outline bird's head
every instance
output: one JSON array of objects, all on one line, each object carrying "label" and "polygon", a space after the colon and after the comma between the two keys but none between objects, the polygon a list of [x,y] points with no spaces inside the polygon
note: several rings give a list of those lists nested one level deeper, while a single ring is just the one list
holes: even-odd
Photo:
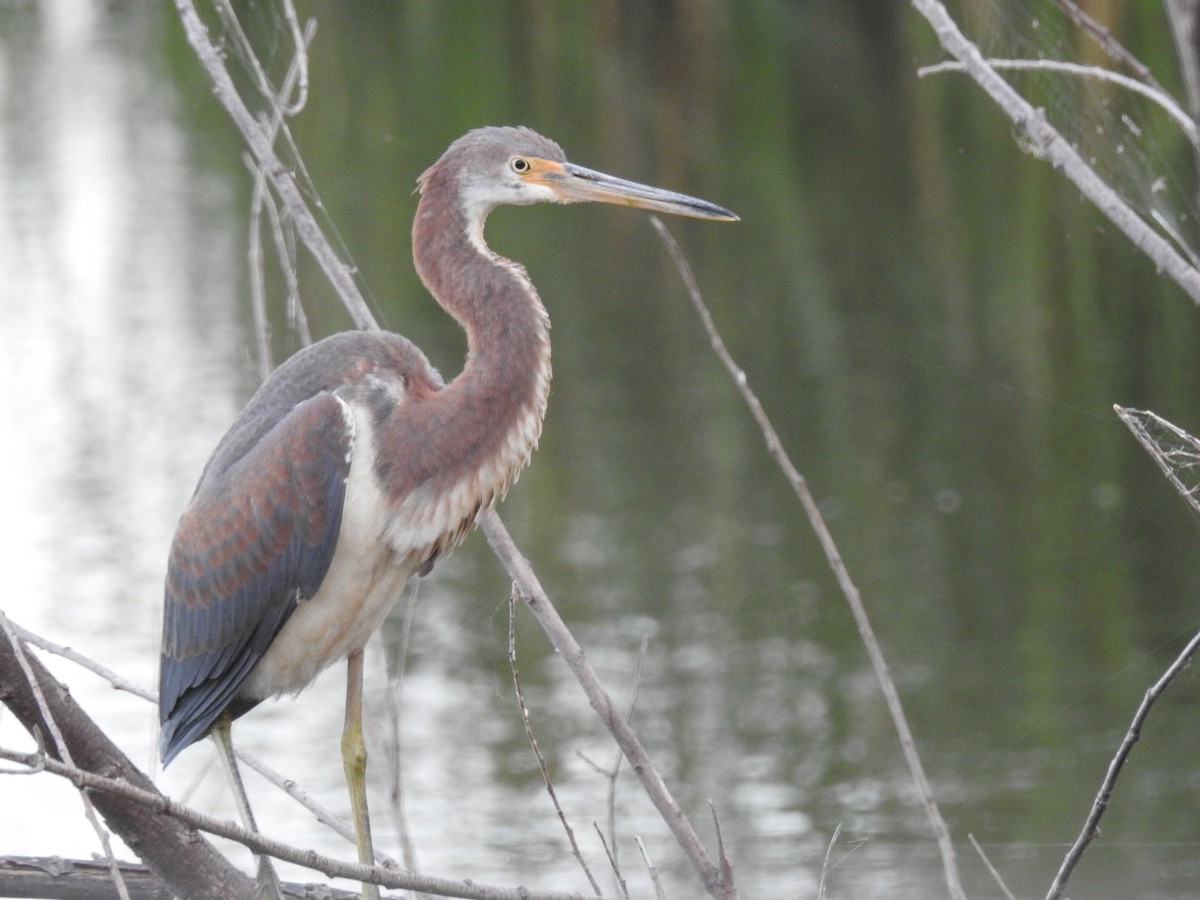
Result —
[{"label": "bird's head", "polygon": [[434,166],[421,176],[419,186],[422,190],[434,171],[457,177],[460,203],[470,219],[482,221],[491,209],[499,205],[524,205],[542,202],[567,203],[590,201],[629,206],[672,214],[713,220],[734,221],[739,218],[727,209],[697,198],[621,179],[571,163],[556,143],[525,127],[489,127],[473,130],[453,143]]}]

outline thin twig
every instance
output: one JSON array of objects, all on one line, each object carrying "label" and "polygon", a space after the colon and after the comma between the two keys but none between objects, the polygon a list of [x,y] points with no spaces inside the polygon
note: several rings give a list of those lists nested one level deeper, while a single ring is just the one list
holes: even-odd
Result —
[{"label": "thin twig", "polygon": [[[298,783],[280,773],[250,751],[235,747],[235,753],[240,761],[290,796],[294,800],[314,815],[318,822],[327,826],[352,844],[356,842],[353,827],[314,798]],[[9,619],[9,624],[14,633],[27,643],[68,660],[107,681],[116,689],[126,692],[152,703],[157,703],[157,693],[133,682],[73,649],[55,643]],[[384,866],[394,867],[398,864],[387,855],[377,851],[376,860]]]},{"label": "thin twig", "polygon": [[[1121,73],[1099,67],[1057,60],[1042,59],[1032,60],[987,58],[984,62],[998,71],[1045,71],[1110,82],[1148,99],[1163,109],[1180,128],[1191,142],[1195,143],[1199,136],[1196,122],[1173,98],[1159,87],[1144,82]],[[958,61],[946,61],[918,68],[917,75],[923,77],[944,72],[967,72],[965,64]]]},{"label": "thin twig", "polygon": [[649,876],[654,887],[656,900],[666,900],[666,894],[657,870],[650,858],[643,841],[640,836],[635,836],[635,842],[638,847],[648,872]]},{"label": "thin twig", "polygon": [[1088,165],[1071,145],[1048,121],[1043,111],[1036,109],[987,63],[977,46],[966,38],[942,4],[936,0],[912,0],[913,5],[930,24],[943,48],[951,55],[962,62],[967,72],[997,104],[1023,135],[1023,143],[1029,151],[1063,172],[1093,204],[1145,254],[1152,260],[1158,269],[1178,284],[1196,303],[1200,305],[1200,272],[1160,234],[1144,220]]},{"label": "thin twig", "polygon": [[[66,764],[74,766],[70,749],[50,710],[38,681],[29,665],[21,639],[16,634],[6,614],[0,608],[0,627],[11,646],[18,664],[35,699],[43,720],[50,730],[58,757]],[[84,790],[79,791],[86,818],[100,843],[107,861],[112,882],[121,900],[129,900],[129,892],[112,849],[109,833],[100,822],[90,798]],[[41,756],[45,760],[45,752]]]},{"label": "thin twig", "polygon": [[972,833],[968,833],[968,839],[991,875],[1008,900],[1017,900],[1008,888],[1000,874],[995,868],[980,844]]},{"label": "thin twig", "polygon": [[1074,24],[1088,33],[1113,61],[1126,66],[1144,83],[1164,94],[1165,90],[1154,77],[1150,70],[1118,41],[1107,28],[1098,22],[1072,0],[1053,0],[1070,17]]},{"label": "thin twig", "polygon": [[107,681],[115,689],[127,692],[153,703],[157,702],[157,693],[123,677],[99,663],[71,648],[54,643],[10,620],[9,625],[14,633],[27,643],[72,662]]},{"label": "thin twig", "polygon": [[[616,827],[616,805],[617,785],[623,757],[618,747],[611,768],[606,769],[596,763],[581,751],[577,751],[577,756],[593,770],[607,781],[608,785],[606,795],[608,840],[615,865],[619,863],[619,857]],[[634,675],[630,700],[625,715],[626,724],[631,724],[639,690],[650,637],[645,634],[640,645]]]},{"label": "thin twig", "polygon": [[715,353],[730,375],[763,434],[768,451],[775,460],[795,492],[823,549],[828,563],[849,605],[877,678],[912,776],[928,818],[941,855],[948,889],[955,900],[965,900],[949,830],[937,806],[896,688],[857,587],[851,578],[839,550],[803,477],[794,466],[756,395],[749,386],[746,374],[736,363],[724,344],[700,293],[690,266],[666,226],[654,215],[650,220],[670,253]]},{"label": "thin twig", "polygon": [[1192,657],[1200,645],[1200,633],[1197,633],[1154,685],[1146,691],[1127,732],[1109,766],[1088,816],[1079,835],[1067,854],[1047,894],[1047,900],[1056,900],[1061,896],[1072,871],[1089,845],[1099,835],[1099,822],[1108,806],[1118,777],[1136,742],[1140,739],[1142,727],[1154,703],[1181,671],[1188,666]]},{"label": "thin twig", "polygon": [[343,263],[324,236],[320,226],[303,198],[291,169],[283,164],[273,149],[272,142],[243,101],[191,0],[174,0],[188,41],[213,83],[215,95],[241,133],[257,163],[262,169],[293,220],[298,235],[339,295],[356,324],[361,328],[378,328],[366,302],[354,281],[351,268]]},{"label": "thin twig", "polygon": [[370,882],[386,887],[420,891],[435,895],[464,898],[468,900],[589,900],[585,894],[536,891],[523,887],[510,888],[415,874],[379,866],[369,866],[328,857],[311,850],[303,850],[246,830],[228,820],[219,820],[157,794],[138,788],[123,780],[105,777],[39,754],[24,753],[0,746],[0,758],[30,766],[44,764],[46,771],[71,781],[79,788],[114,793],[203,831],[240,843],[256,853],[263,854],[335,877]]},{"label": "thin twig", "polygon": [[385,653],[387,673],[387,705],[391,735],[388,747],[388,758],[390,778],[389,795],[391,813],[401,847],[401,853],[405,866],[411,871],[419,871],[416,854],[404,807],[405,793],[403,783],[402,750],[402,728],[403,692],[406,670],[405,666],[416,605],[415,591],[412,600],[407,604],[403,620],[403,627],[399,644],[394,653]]},{"label": "thin twig", "polygon": [[630,900],[630,897],[626,881],[621,872],[614,853],[598,824],[593,821],[593,827],[596,832],[608,859],[614,879],[621,897],[625,900]]},{"label": "thin twig", "polygon": [[247,243],[247,256],[250,284],[250,303],[253,315],[258,353],[258,367],[260,379],[265,379],[275,367],[271,347],[271,327],[267,309],[265,278],[261,233],[262,210],[269,208],[274,211],[274,201],[266,187],[266,180],[261,170],[253,165],[247,153],[247,162],[254,170],[254,180],[250,205],[249,225]]},{"label": "thin twig", "polygon": [[[525,733],[538,765],[546,788],[576,860],[582,869],[597,896],[601,896],[601,890],[583,856],[572,828],[568,822],[557,796],[545,757],[540,750],[531,723],[527,706],[521,685],[516,650],[516,632],[515,625],[517,593],[515,585],[508,604],[509,617],[508,640],[508,655],[515,693]],[[615,870],[615,860],[612,861]]]},{"label": "thin twig", "polygon": [[830,839],[822,865],[818,889],[817,900],[825,900],[827,877],[832,868],[831,863],[831,857],[833,850],[841,831],[841,824],[838,823]]},{"label": "thin twig", "polygon": [[620,715],[580,646],[550,602],[529,562],[520,552],[493,509],[479,516],[479,526],[493,550],[515,582],[524,601],[584,691],[591,705],[615,739],[649,797],[699,875],[706,889],[717,900],[734,900],[738,895],[735,885],[723,879],[721,870],[714,865],[691,824],[674,799],[633,731]]}]

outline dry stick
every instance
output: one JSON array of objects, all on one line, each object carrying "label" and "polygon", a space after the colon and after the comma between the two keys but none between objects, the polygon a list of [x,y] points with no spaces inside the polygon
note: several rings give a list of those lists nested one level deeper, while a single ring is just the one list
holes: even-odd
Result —
[{"label": "dry stick", "polygon": [[666,894],[657,870],[650,858],[648,853],[640,836],[635,836],[635,842],[638,847],[654,887],[656,900],[666,900]]},{"label": "dry stick", "polygon": [[114,689],[127,692],[153,703],[157,702],[157,693],[123,677],[99,663],[70,648],[54,643],[10,620],[9,625],[13,632],[25,642],[53,654],[68,660],[109,682]]},{"label": "dry stick", "polygon": [[1056,900],[1061,896],[1072,871],[1086,849],[1099,833],[1099,822],[1109,803],[1118,777],[1136,742],[1140,739],[1142,727],[1153,704],[1179,673],[1190,664],[1191,658],[1200,645],[1200,632],[1191,639],[1177,658],[1154,685],[1147,690],[1124,738],[1109,766],[1091,810],[1078,837],[1064,859],[1047,895],[1047,900]]},{"label": "dry stick", "polygon": [[[986,58],[987,65],[998,71],[1023,71],[1048,72],[1109,82],[1149,100],[1160,107],[1185,134],[1191,143],[1196,143],[1200,137],[1195,120],[1168,94],[1161,89],[1110,69],[1064,61],[1044,59],[1006,59]],[[946,61],[920,68],[916,71],[919,78],[948,71],[963,72],[967,69],[963,63],[954,61]]]},{"label": "dry stick", "polygon": [[[267,188],[265,172],[250,161],[249,165],[254,175],[248,248],[248,259],[251,281],[251,299],[259,345],[260,377],[265,379],[274,367],[271,357],[270,340],[271,331],[266,309],[266,298],[261,236],[261,211],[266,208],[271,224],[271,231],[287,291],[289,315],[300,328],[302,344],[307,345],[310,339],[299,298],[299,289],[294,260],[294,249],[286,239],[276,204]],[[260,89],[272,104],[273,116],[260,118],[261,127],[272,146],[286,119],[299,113],[307,101],[307,48],[315,35],[316,21],[310,19],[301,35],[292,5],[289,1],[285,6],[297,40],[296,51],[278,91],[271,91],[269,82],[254,58],[260,79]],[[232,9],[222,3],[222,14],[232,21],[249,51],[248,44]],[[294,103],[288,100],[297,90],[299,94]]]},{"label": "dry stick", "polygon": [[968,838],[973,847],[976,851],[988,871],[996,882],[998,886],[1004,894],[1007,900],[1017,900],[1008,888],[1000,874],[995,868],[981,846],[972,833],[968,833]]},{"label": "dry stick", "polygon": [[723,880],[721,871],[714,865],[687,818],[674,800],[631,727],[626,723],[602,685],[580,646],[552,605],[527,559],[521,554],[493,509],[479,516],[479,527],[507,571],[513,578],[524,601],[580,684],[593,708],[611,733],[665,822],[715,900],[732,900],[737,897],[736,886]]},{"label": "dry stick", "polygon": [[[305,789],[270,766],[250,751],[235,748],[235,753],[240,761],[292,797],[295,801],[314,815],[318,822],[327,826],[351,843],[355,843],[355,834],[351,825],[309,795]],[[130,693],[152,703],[157,703],[157,693],[129,680],[73,649],[54,643],[10,620],[9,624],[14,633],[27,643],[68,660],[109,682],[113,688]],[[380,864],[390,868],[397,865],[396,861],[377,851],[376,858]]]},{"label": "dry stick", "polygon": [[215,96],[228,113],[241,133],[255,160],[266,176],[292,218],[298,235],[337,292],[358,327],[374,329],[378,327],[352,276],[352,271],[336,255],[325,238],[319,225],[300,192],[291,173],[275,153],[272,143],[239,95],[191,0],[176,0],[176,7],[187,38],[201,64],[213,82]]},{"label": "dry stick", "polygon": [[825,900],[826,894],[826,887],[827,877],[831,869],[831,858],[833,850],[841,831],[841,823],[838,823],[829,841],[823,862],[819,880],[817,900]]},{"label": "dry stick", "polygon": [[517,593],[515,587],[509,599],[508,655],[515,693],[526,737],[535,756],[543,781],[568,840],[575,858],[585,874],[597,897],[601,896],[602,892],[583,856],[572,828],[568,822],[557,796],[545,758],[540,750],[531,723],[521,684],[516,651],[516,630],[515,626]]},{"label": "dry stick", "polygon": [[630,900],[630,897],[626,881],[621,872],[612,848],[610,846],[598,824],[599,823],[593,822],[593,827],[597,834],[608,860],[622,900]]},{"label": "dry stick", "polygon": [[1096,42],[1114,62],[1126,65],[1140,80],[1164,94],[1165,90],[1154,77],[1150,70],[1118,41],[1107,28],[1090,16],[1072,0],[1053,0],[1070,17],[1074,24],[1090,34]]},{"label": "dry stick", "polygon": [[967,72],[1000,107],[1024,136],[1023,143],[1029,151],[1063,172],[1095,206],[1168,276],[1180,286],[1196,303],[1200,305],[1200,273],[1168,241],[1141,218],[1080,156],[1069,143],[1047,120],[1043,111],[1036,109],[989,65],[975,44],[966,38],[942,4],[936,0],[911,0],[912,4],[929,22],[943,48],[962,63]]},{"label": "dry stick", "polygon": [[334,877],[374,883],[383,886],[469,900],[592,900],[583,894],[537,891],[521,887],[510,888],[422,875],[335,859],[309,850],[305,850],[247,831],[229,820],[219,820],[157,794],[136,787],[124,780],[109,778],[66,764],[40,753],[25,753],[0,746],[0,758],[32,767],[40,765],[48,772],[69,780],[79,788],[112,793],[146,806],[158,813],[172,817],[192,827],[242,844],[256,853],[263,854]]},{"label": "dry stick", "polygon": [[404,808],[405,794],[403,784],[401,716],[407,655],[410,643],[411,630],[416,608],[416,597],[414,591],[405,611],[399,649],[394,656],[385,652],[385,668],[388,676],[387,691],[387,706],[391,731],[391,740],[388,747],[388,757],[391,780],[389,787],[389,803],[401,848],[401,853],[405,866],[411,871],[418,871],[416,852]]},{"label": "dry stick", "polygon": [[651,221],[669,251],[716,354],[731,376],[764,436],[768,450],[788,480],[801,503],[825,553],[828,562],[848,603],[869,656],[913,778],[938,845],[950,894],[957,900],[965,900],[949,832],[938,808],[922,764],[897,691],[858,590],[851,578],[838,549],[803,476],[796,470],[756,395],[749,387],[746,374],[732,358],[718,332],[700,293],[691,269],[671,234],[657,217],[651,215]]},{"label": "dry stick", "polygon": [[[615,863],[619,865],[619,856],[616,829],[616,801],[617,781],[620,771],[623,756],[618,748],[612,767],[606,770],[581,751],[576,751],[578,756],[595,772],[605,778],[608,783],[606,803],[607,811],[608,842],[611,846],[611,855]],[[649,635],[645,635],[641,642],[634,675],[632,692],[625,716],[625,722],[631,723],[640,685],[649,642]]]},{"label": "dry stick", "polygon": [[[18,664],[34,696],[41,714],[51,733],[57,752],[64,762],[70,765],[74,765],[70,750],[50,710],[37,679],[25,655],[25,650],[20,639],[13,630],[6,614],[0,609],[0,627],[11,646]],[[121,900],[130,900],[128,890],[113,852],[109,833],[99,821],[93,804],[85,791],[80,790],[80,796],[87,820],[98,838],[107,861],[111,879]]]}]

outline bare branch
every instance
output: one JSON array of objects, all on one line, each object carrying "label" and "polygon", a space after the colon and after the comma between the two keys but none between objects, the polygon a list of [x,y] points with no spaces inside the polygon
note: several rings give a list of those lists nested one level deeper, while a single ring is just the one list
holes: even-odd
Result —
[{"label": "bare branch", "polygon": [[305,201],[290,171],[280,160],[273,148],[271,140],[241,99],[191,0],[176,0],[176,6],[189,42],[214,85],[215,96],[224,107],[241,133],[255,159],[292,217],[299,236],[340,296],[359,328],[378,328],[377,324],[352,276],[352,270],[340,260],[324,236],[319,225]]},{"label": "bare branch", "polygon": [[640,836],[636,836],[635,840],[645,864],[655,890],[655,894],[656,900],[666,900],[666,895],[657,870],[650,858],[648,853]]},{"label": "bare branch", "polygon": [[[54,741],[56,754],[68,764],[74,765],[69,747],[50,709],[21,643],[4,612],[0,609],[0,628],[4,633],[15,657],[35,698],[44,723],[48,726]],[[101,825],[92,802],[86,793],[81,791],[80,795],[86,818],[101,844],[109,869],[111,880],[121,900],[130,900],[129,894],[112,849],[109,832]]]},{"label": "bare branch", "polygon": [[651,216],[651,222],[667,247],[717,356],[730,375],[763,434],[767,448],[795,492],[823,549],[827,560],[849,605],[879,683],[913,779],[924,807],[941,854],[946,882],[954,900],[965,900],[949,830],[939,810],[922,764],[896,688],[857,587],[851,578],[837,546],[803,477],[794,466],[760,402],[748,384],[746,373],[736,363],[724,344],[700,293],[690,266],[666,226],[656,216]]},{"label": "bare branch", "polygon": [[968,833],[968,839],[990,873],[1005,896],[1006,900],[1017,900],[1008,888],[1000,874],[995,868],[979,843],[975,838],[974,834]]},{"label": "bare branch", "polygon": [[[515,693],[525,734],[536,759],[545,786],[561,824],[565,832],[573,854],[583,871],[597,896],[601,895],[601,890],[583,856],[572,828],[567,820],[556,793],[546,760],[539,747],[529,717],[528,708],[523,693],[517,661],[515,619],[517,593],[515,587],[509,599],[508,655]],[[613,865],[615,871],[615,859]]]},{"label": "bare branch", "polygon": [[[1195,121],[1174,99],[1156,84],[1150,85],[1126,75],[1096,66],[1085,65],[1064,61],[1045,59],[1026,60],[987,58],[985,63],[998,71],[1046,71],[1109,82],[1148,99],[1163,109],[1180,128],[1192,143],[1196,143],[1200,138]],[[919,77],[946,72],[967,72],[965,64],[957,61],[947,61],[918,68],[917,73]]]},{"label": "bare branch", "polygon": [[[327,876],[370,882],[385,887],[422,891],[430,894],[474,900],[586,900],[585,895],[535,891],[522,887],[508,888],[414,874],[386,868],[333,859],[310,850],[303,850],[246,830],[232,822],[205,815],[155,792],[138,787],[124,780],[106,777],[42,756],[46,771],[72,781],[77,787],[119,796],[200,830],[240,843],[255,852],[321,872]],[[39,754],[23,753],[0,747],[0,758],[30,766],[39,763]]]},{"label": "bare branch", "polygon": [[[134,802],[117,794],[96,793],[89,796],[107,823],[176,894],[194,900],[228,900],[251,897],[255,884],[235,868],[200,835],[177,820],[162,816],[155,807],[166,800],[143,773],[119,750],[77,705],[68,690],[54,679],[34,654],[24,654],[24,665],[20,664],[11,641],[0,640],[0,702],[4,703],[26,730],[35,735],[49,728],[43,705],[57,726],[75,764],[71,767],[52,758],[56,751],[40,749],[34,754],[9,753],[3,757],[30,766],[43,765],[49,771],[55,766],[85,773],[104,772],[107,780],[140,791],[153,800],[154,807]],[[37,697],[31,684],[37,684]]]},{"label": "bare branch", "polygon": [[1099,833],[1099,822],[1109,803],[1118,777],[1135,744],[1140,738],[1142,728],[1154,703],[1181,671],[1188,666],[1200,643],[1200,633],[1197,633],[1154,685],[1146,691],[1123,740],[1110,764],[1089,814],[1079,835],[1064,859],[1047,895],[1047,900],[1056,900],[1061,896],[1072,871],[1086,849]]},{"label": "bare branch", "polygon": [[737,896],[736,887],[722,879],[720,870],[714,865],[687,818],[674,800],[636,735],[623,718],[604,689],[584,652],[550,602],[530,564],[520,552],[493,510],[480,515],[479,526],[492,548],[514,581],[521,596],[584,691],[590,703],[615,739],[649,796],[701,878],[708,892],[717,900],[734,900]]},{"label": "bare branch", "polygon": [[[235,753],[240,761],[287,794],[322,823],[351,843],[356,843],[352,825],[338,816],[310,795],[305,788],[276,770],[250,751],[235,747]],[[9,624],[15,634],[27,643],[68,660],[109,682],[114,688],[127,692],[153,703],[157,701],[157,693],[129,680],[73,649],[56,644],[10,620]],[[375,857],[380,864],[391,867],[398,863],[378,850]]]},{"label": "bare branch", "polygon": [[598,824],[593,821],[593,826],[605,852],[618,889],[621,900],[630,900],[627,884],[620,870],[614,853]]},{"label": "bare branch", "polygon": [[1107,28],[1098,22],[1072,0],[1053,0],[1069,16],[1074,24],[1087,32],[1114,62],[1125,65],[1144,83],[1164,94],[1165,90],[1148,68],[1122,45]]},{"label": "bare branch", "polygon": [[1161,235],[1137,214],[1080,156],[1071,145],[1047,120],[1042,110],[1036,109],[1009,84],[984,58],[976,45],[966,38],[942,4],[936,0],[912,0],[913,5],[929,22],[944,49],[963,64],[966,71],[998,105],[1023,135],[1023,142],[1030,152],[1047,161],[1069,178],[1090,201],[1145,254],[1155,263],[1156,267],[1179,285],[1196,303],[1200,304],[1200,272]]},{"label": "bare branch", "polygon": [[841,831],[841,825],[839,822],[830,838],[822,865],[818,889],[817,900],[825,900],[827,877],[832,868],[831,863],[831,856]]}]

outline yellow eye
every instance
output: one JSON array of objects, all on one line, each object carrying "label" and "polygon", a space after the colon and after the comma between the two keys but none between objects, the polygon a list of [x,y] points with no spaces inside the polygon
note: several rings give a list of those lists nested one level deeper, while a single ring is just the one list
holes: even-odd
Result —
[{"label": "yellow eye", "polygon": [[532,165],[528,159],[519,156],[511,158],[510,163],[511,169],[517,174],[522,175],[531,171]]}]

